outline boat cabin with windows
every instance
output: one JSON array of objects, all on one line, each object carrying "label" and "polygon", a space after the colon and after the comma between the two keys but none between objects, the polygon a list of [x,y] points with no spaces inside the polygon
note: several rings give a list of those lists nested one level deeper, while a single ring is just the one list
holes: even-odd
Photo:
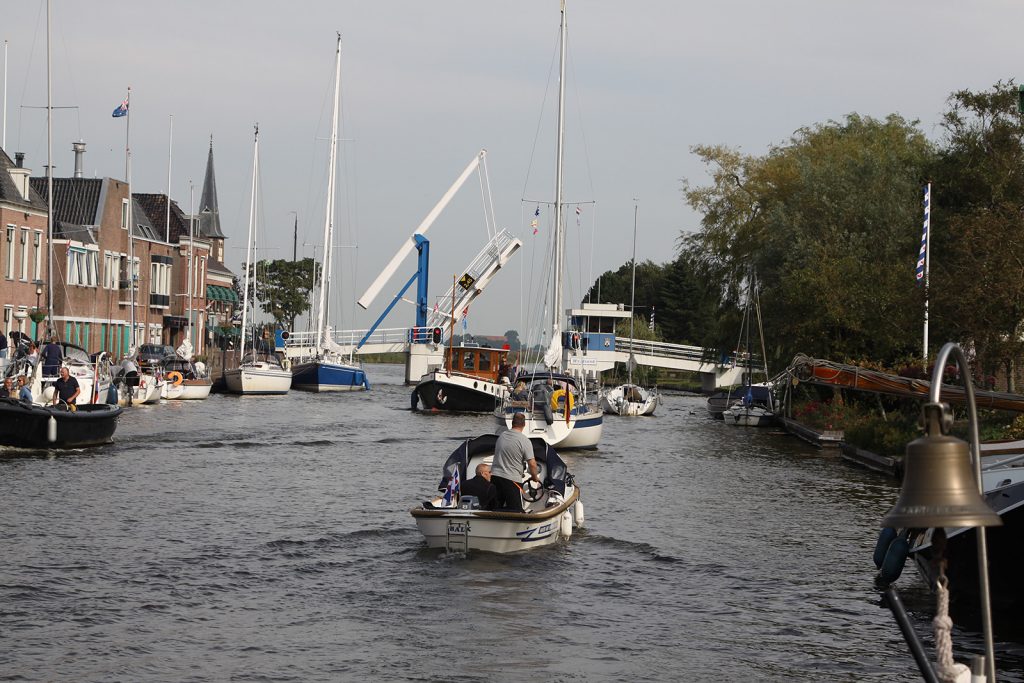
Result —
[{"label": "boat cabin with windows", "polygon": [[499,369],[506,365],[509,350],[484,347],[462,346],[456,346],[445,349],[445,366],[450,372],[468,375],[496,383],[500,382]]}]

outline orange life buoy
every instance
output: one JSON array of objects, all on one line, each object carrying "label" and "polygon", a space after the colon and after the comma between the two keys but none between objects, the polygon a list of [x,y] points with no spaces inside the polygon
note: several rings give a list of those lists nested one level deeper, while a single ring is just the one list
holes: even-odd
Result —
[{"label": "orange life buoy", "polygon": [[173,372],[168,373],[166,377],[167,380],[173,383],[174,386],[179,386],[182,382],[184,378],[180,372],[176,371],[171,371]]}]

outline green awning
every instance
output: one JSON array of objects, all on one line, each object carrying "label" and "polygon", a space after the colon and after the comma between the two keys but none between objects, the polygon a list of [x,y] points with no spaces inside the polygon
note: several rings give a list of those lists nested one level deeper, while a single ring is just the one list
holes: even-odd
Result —
[{"label": "green awning", "polygon": [[239,301],[237,294],[230,288],[214,285],[207,285],[207,299],[216,301],[235,302]]}]

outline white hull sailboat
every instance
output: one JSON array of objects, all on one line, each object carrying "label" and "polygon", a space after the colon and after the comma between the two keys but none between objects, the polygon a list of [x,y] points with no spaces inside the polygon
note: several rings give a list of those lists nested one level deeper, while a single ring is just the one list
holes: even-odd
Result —
[{"label": "white hull sailboat", "polygon": [[238,368],[225,372],[225,380],[228,391],[239,394],[287,394],[291,386],[291,373],[284,369],[278,364],[262,361],[248,361]]},{"label": "white hull sailboat", "polygon": [[[524,412],[527,421],[525,433],[529,436],[541,438],[548,444],[561,448],[594,448],[598,445],[603,428],[603,412],[600,407],[588,403],[584,387],[580,387],[572,376],[535,373],[533,375],[516,377],[525,382],[525,395],[514,390],[495,412],[500,428],[510,428],[513,413]],[[550,342],[542,363],[547,368],[555,368],[563,364],[563,276],[565,257],[564,205],[562,195],[562,176],[564,141],[564,119],[566,44],[565,0],[561,4],[557,145],[555,183],[555,227],[552,237],[552,265],[550,299]],[[550,381],[554,384],[550,396],[542,386]],[[558,401],[558,391],[562,392],[560,405]]]},{"label": "white hull sailboat", "polygon": [[246,342],[250,334],[248,323],[249,297],[251,275],[255,275],[253,254],[257,204],[259,148],[257,125],[254,137],[254,155],[250,211],[242,313],[242,331],[239,355],[240,361],[239,367],[224,372],[226,387],[230,393],[241,394],[287,394],[291,386],[292,377],[291,372],[283,367],[276,356],[269,353],[257,354],[253,348],[246,354]]},{"label": "white hull sailboat", "polygon": [[474,496],[461,496],[459,482],[464,482],[480,463],[491,463],[497,439],[496,435],[484,435],[461,444],[445,463],[439,489],[444,495],[425,502],[410,511],[429,547],[464,553],[470,550],[504,553],[524,551],[554,544],[560,539],[568,539],[584,522],[584,512],[579,489],[556,450],[539,439],[531,439],[542,485],[539,489],[531,489],[526,484],[530,477],[524,470],[523,481],[524,491],[521,509],[483,510]]},{"label": "white hull sailboat", "polygon": [[[606,413],[622,416],[646,416],[653,415],[660,399],[656,390],[648,390],[633,383],[633,371],[636,365],[635,358],[631,350],[627,364],[628,370],[627,382],[618,386],[603,394],[600,401],[602,408]],[[634,339],[635,303],[636,258],[637,205],[634,205],[634,224],[630,315],[630,339]]]},{"label": "white hull sailboat", "polygon": [[[758,329],[762,329],[755,277],[751,274],[749,278],[747,298],[740,339],[746,338],[741,358],[745,357],[747,361],[747,370],[744,376],[744,384],[737,397],[721,415],[726,423],[738,426],[765,427],[774,425],[776,421],[774,401],[771,388],[767,382],[756,386],[768,388],[767,392],[759,391],[755,393],[752,382],[753,358],[750,342],[750,328],[754,323],[753,318],[756,314]],[[759,334],[761,338],[761,354],[764,365],[763,372],[766,379],[768,378],[767,360],[763,336]],[[766,395],[766,400],[760,401],[755,399],[755,395]]]},{"label": "white hull sailboat", "polygon": [[631,383],[626,383],[607,391],[601,396],[600,403],[605,413],[623,416],[648,416],[653,415],[660,399],[657,393]]}]

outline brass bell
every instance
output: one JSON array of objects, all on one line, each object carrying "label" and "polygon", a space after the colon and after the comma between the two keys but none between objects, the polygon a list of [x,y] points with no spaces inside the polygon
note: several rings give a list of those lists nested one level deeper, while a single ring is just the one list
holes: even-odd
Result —
[{"label": "brass bell", "polygon": [[904,475],[899,499],[882,521],[882,527],[908,528],[1000,526],[1003,522],[980,495],[967,442],[944,433],[951,422],[946,404],[927,403],[923,409],[926,426],[926,435],[908,443],[904,460]]}]

